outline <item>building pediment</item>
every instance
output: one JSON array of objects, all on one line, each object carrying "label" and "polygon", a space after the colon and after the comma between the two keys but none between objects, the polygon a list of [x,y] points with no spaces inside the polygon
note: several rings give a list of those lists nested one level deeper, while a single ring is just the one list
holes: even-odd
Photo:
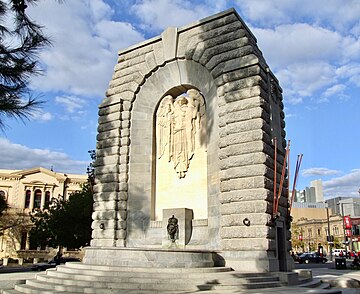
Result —
[{"label": "building pediment", "polygon": [[40,173],[53,177],[57,180],[61,182],[65,181],[67,177],[66,176],[66,175],[54,172],[48,169],[41,167],[37,167],[33,168],[25,170],[16,171],[13,173],[11,174],[15,174],[18,175],[22,177],[26,177],[32,175]]}]

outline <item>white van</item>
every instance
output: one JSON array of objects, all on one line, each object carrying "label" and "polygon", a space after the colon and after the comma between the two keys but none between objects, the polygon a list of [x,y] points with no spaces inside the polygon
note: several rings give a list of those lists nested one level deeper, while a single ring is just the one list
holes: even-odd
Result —
[{"label": "white van", "polygon": [[346,256],[346,251],[343,249],[334,249],[332,250],[333,256],[338,256],[336,257],[340,256],[340,252],[342,252],[342,256],[346,257],[344,256]]}]

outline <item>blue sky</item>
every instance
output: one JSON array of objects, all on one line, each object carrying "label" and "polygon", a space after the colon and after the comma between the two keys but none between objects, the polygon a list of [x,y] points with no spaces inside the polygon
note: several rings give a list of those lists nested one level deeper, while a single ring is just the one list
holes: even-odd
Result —
[{"label": "blue sky", "polygon": [[323,179],[325,197],[346,196],[358,196],[360,187],[360,97],[360,1],[356,0],[290,0],[255,0],[227,1],[199,0],[195,1],[179,0],[124,0],[120,1],[88,0],[68,0],[60,4],[56,0],[40,2],[29,10],[33,19],[42,24],[53,41],[53,45],[40,53],[44,75],[32,79],[31,86],[34,92],[42,96],[47,102],[39,112],[35,113],[30,121],[6,120],[7,128],[0,136],[0,169],[23,169],[39,166],[47,168],[53,167],[55,171],[71,173],[85,173],[89,161],[88,150],[95,149],[98,105],[102,100],[116,63],[117,51],[159,34],[168,26],[181,26],[230,8],[235,8],[257,38],[259,46],[272,70],[280,81],[283,90],[287,138],[291,141],[291,170],[295,168],[297,154],[304,153],[297,188],[302,189],[315,179]]}]

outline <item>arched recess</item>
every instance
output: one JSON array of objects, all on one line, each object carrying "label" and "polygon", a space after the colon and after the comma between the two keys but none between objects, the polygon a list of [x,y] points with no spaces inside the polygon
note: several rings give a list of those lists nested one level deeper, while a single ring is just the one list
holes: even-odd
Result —
[{"label": "arched recess", "polygon": [[205,99],[206,111],[207,157],[206,161],[207,167],[207,207],[208,227],[216,228],[212,232],[214,238],[218,231],[220,214],[218,202],[219,188],[219,167],[218,144],[219,140],[218,125],[218,112],[217,89],[213,78],[207,69],[194,61],[186,60],[177,60],[165,64],[152,74],[139,89],[132,106],[130,142],[128,200],[127,204],[128,216],[127,246],[134,246],[143,244],[140,240],[145,238],[144,233],[147,229],[151,220],[155,220],[155,188],[156,184],[155,157],[156,150],[154,126],[154,116],[161,98],[170,93],[174,95],[183,93],[190,88],[199,90]]},{"label": "arched recess", "polygon": [[152,220],[163,220],[163,209],[184,208],[189,208],[193,210],[194,218],[199,219],[207,219],[208,214],[207,205],[207,146],[206,107],[204,98],[201,92],[190,85],[183,85],[180,87],[172,88],[160,98],[158,105],[155,109],[153,119],[153,142],[154,150],[153,152],[155,157],[153,161],[154,179],[152,183],[156,187],[152,191]]}]

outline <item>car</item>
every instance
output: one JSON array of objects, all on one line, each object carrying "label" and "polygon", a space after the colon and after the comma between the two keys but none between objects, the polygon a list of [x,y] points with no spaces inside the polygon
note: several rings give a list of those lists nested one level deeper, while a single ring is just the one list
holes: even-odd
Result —
[{"label": "car", "polygon": [[78,258],[70,257],[62,257],[58,260],[53,259],[46,263],[39,263],[35,264],[30,268],[34,271],[43,271],[50,268],[54,268],[58,265],[60,264],[64,264],[67,262],[78,262],[82,261]]},{"label": "car", "polygon": [[309,263],[326,263],[327,261],[328,260],[324,257],[319,255],[320,254],[310,253],[304,253],[297,257],[297,261],[301,264],[304,263],[308,264]]}]

